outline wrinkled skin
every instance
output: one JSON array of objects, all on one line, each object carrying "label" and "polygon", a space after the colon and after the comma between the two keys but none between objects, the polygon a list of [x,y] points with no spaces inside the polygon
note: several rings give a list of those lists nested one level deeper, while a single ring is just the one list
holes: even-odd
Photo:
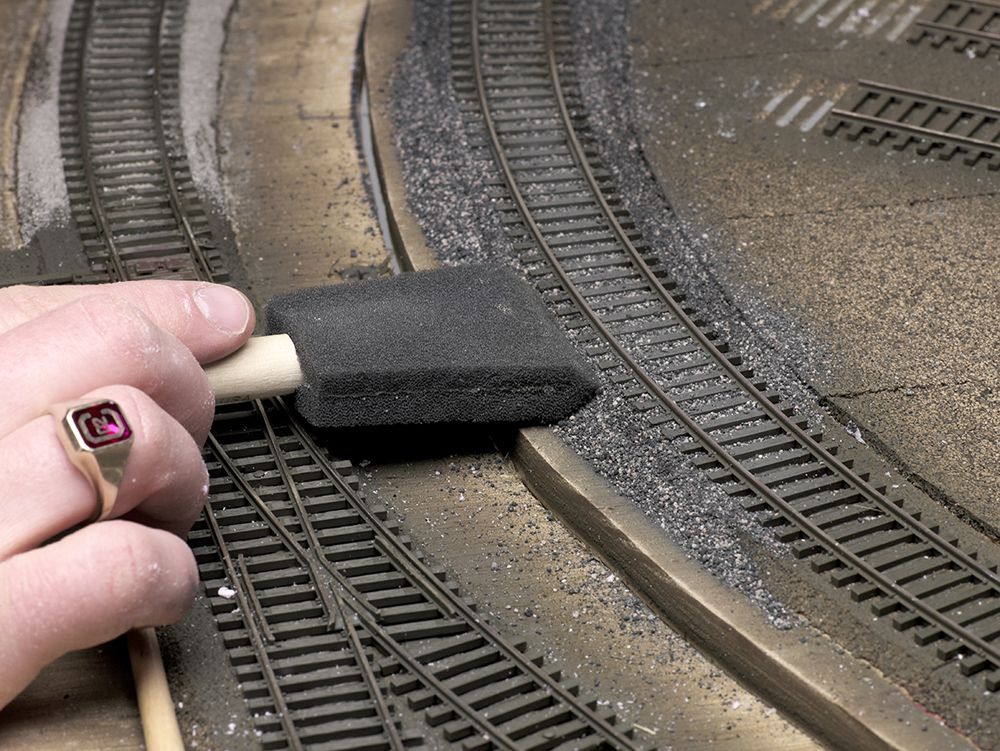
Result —
[{"label": "wrinkled skin", "polygon": [[[194,557],[183,539],[203,507],[209,478],[200,452],[214,415],[214,398],[201,365],[229,354],[243,344],[255,326],[252,305],[234,289],[198,282],[149,281],[80,287],[13,287],[0,290],[0,392],[6,396],[0,416],[0,477],[5,478],[0,498],[0,709],[12,700],[47,664],[66,652],[103,643],[133,628],[163,625],[180,619],[191,605],[198,584]],[[119,494],[107,520],[82,526],[52,544],[42,544],[90,519],[95,507],[95,493],[86,478],[70,461],[57,436],[50,404],[87,399],[117,401],[133,430],[133,443]]]}]

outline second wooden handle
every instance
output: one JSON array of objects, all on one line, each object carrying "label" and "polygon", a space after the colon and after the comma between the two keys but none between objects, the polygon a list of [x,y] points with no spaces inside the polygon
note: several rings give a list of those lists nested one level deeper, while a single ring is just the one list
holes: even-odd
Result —
[{"label": "second wooden handle", "polygon": [[153,627],[130,631],[126,636],[137,694],[139,709],[147,751],[181,751],[185,749],[168,686],[156,635]]}]

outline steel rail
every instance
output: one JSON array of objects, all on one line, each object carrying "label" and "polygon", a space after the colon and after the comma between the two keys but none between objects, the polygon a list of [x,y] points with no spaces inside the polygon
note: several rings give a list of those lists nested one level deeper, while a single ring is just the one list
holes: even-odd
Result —
[{"label": "steel rail", "polygon": [[[346,602],[336,588],[330,587],[330,594],[326,594],[327,587],[313,574],[314,589],[320,597],[328,614],[327,629],[336,623],[343,625],[354,653],[356,663],[364,678],[369,694],[389,738],[390,747],[395,751],[403,751],[404,745],[389,710],[357,632],[349,616]],[[308,529],[307,536],[316,543],[311,556],[292,537],[259,496],[249,487],[221,444],[210,434],[209,439],[212,450],[226,469],[228,475],[236,483],[240,485],[245,497],[252,498],[259,513],[265,518],[269,525],[284,541],[287,547],[294,552],[311,572],[315,570],[317,562],[322,561],[338,583],[352,595],[352,605],[357,604],[375,614],[379,611],[370,605],[322,555],[316,535],[307,515],[300,515],[301,524]],[[249,580],[249,574],[245,574],[253,598],[266,632],[270,631]],[[272,688],[272,695],[276,702],[282,702],[280,684],[269,679],[268,683]],[[276,458],[283,462],[279,449],[271,439],[273,434],[268,421],[269,445]],[[294,487],[294,482],[288,485],[289,475],[282,470],[282,477],[288,487]],[[254,403],[260,414],[264,415],[263,405],[257,399]],[[221,549],[226,543],[221,533],[217,541]],[[352,612],[358,613],[359,608],[352,607]],[[213,530],[217,528],[217,523],[213,520]],[[328,602],[331,593],[334,603]],[[334,617],[335,612],[340,614],[340,619]],[[300,498],[296,509],[301,509]]]},{"label": "steel rail", "polygon": [[[403,751],[404,745],[373,671],[372,667],[366,656],[364,648],[348,612],[347,604],[339,591],[330,586],[336,607],[355,654],[357,663],[363,674],[370,694],[389,737],[390,745],[393,751]],[[343,582],[356,601],[360,595],[321,553],[322,549],[315,529],[304,507],[299,493],[281,449],[271,423],[260,400],[255,400],[254,405],[261,416],[265,426],[269,447],[277,462],[282,479],[293,501],[301,523],[308,537],[312,554],[322,562],[339,583]],[[374,608],[372,613],[379,612]]]},{"label": "steel rail", "polygon": [[[303,578],[314,592],[309,599],[309,612],[318,613],[317,626],[344,630],[389,744],[396,751],[402,751],[403,743],[367,658],[359,629],[386,655],[454,712],[455,719],[487,738],[493,746],[510,751],[522,751],[525,743],[502,730],[504,721],[476,708],[437,674],[434,665],[424,666],[419,655],[410,653],[381,623],[380,610],[325,558],[317,531],[312,525],[267,412],[259,402],[254,405],[263,422],[267,445],[297,518],[288,524],[301,524],[303,536],[286,528],[286,522],[273,512],[214,433],[208,437],[209,452],[219,479],[248,504],[247,511],[264,522],[268,538],[278,537],[280,549],[291,551],[290,562],[308,570],[310,579]],[[636,748],[632,740],[560,683],[486,623],[465,601],[446,589],[359,498],[300,425],[291,430],[325,474],[375,532],[371,545],[393,564],[442,616],[456,618],[455,626],[474,634],[495,650],[499,660],[535,690],[549,694],[554,705],[596,745],[626,751]],[[240,615],[263,678],[280,719],[282,732],[295,750],[307,744],[295,727],[295,720],[283,695],[281,668],[267,656],[280,643],[279,632],[268,624],[270,601],[265,589],[254,586],[255,563],[251,552],[233,559],[226,537],[230,533],[217,517],[221,510],[210,501],[206,505],[206,523],[224,571],[235,588]],[[159,10],[159,45],[154,45],[152,73],[152,107],[161,165],[152,165],[154,173],[162,166],[172,212],[184,231],[189,252],[199,247],[184,214],[184,200],[172,170],[164,99],[167,95],[162,45],[170,19],[168,5],[160,4]],[[111,238],[112,216],[106,215],[100,199],[100,183],[88,154],[85,170],[91,182],[91,198],[101,215],[105,247]],[[82,98],[90,72],[82,59],[76,82]],[[206,264],[195,259],[194,272],[199,278],[211,277]],[[131,269],[116,254],[121,270],[117,278],[129,278]],[[277,407],[294,421],[281,399]],[[87,11],[95,14],[93,1]],[[519,737],[523,729],[510,731]]]},{"label": "steel rail", "polygon": [[[340,474],[326,459],[321,449],[312,438],[307,429],[281,397],[271,399],[284,413],[295,436],[306,448],[317,462],[327,478],[349,501],[356,512],[374,529],[385,528],[380,519],[363,503],[357,497],[353,489],[345,482]],[[384,554],[417,584],[422,587],[433,602],[445,615],[454,616],[458,611],[454,601],[446,594],[440,593],[433,575],[414,561],[411,554],[396,536],[388,533],[377,536],[374,544],[382,550]]]},{"label": "steel rail", "polygon": [[[240,553],[237,557],[238,570],[242,578],[243,585],[253,607],[253,611],[257,616],[267,641],[274,642],[276,638],[267,623],[263,608],[252,581],[249,570],[246,564],[244,554]],[[237,588],[239,586],[237,579]]]},{"label": "steel rail", "polygon": [[[107,56],[97,44],[109,45],[107,30],[99,25],[99,20],[117,20],[112,11],[122,6],[106,9],[95,0],[76,0],[74,14],[79,20],[70,32],[79,45],[75,55],[65,59],[76,63],[72,76],[77,90],[62,115],[74,121],[78,140],[71,140],[71,148],[80,154],[66,159],[78,160],[86,190],[70,196],[72,210],[91,214],[95,233],[107,254],[106,265],[103,254],[90,256],[92,267],[100,263],[111,280],[128,280],[144,274],[145,265],[164,263],[168,268],[207,282],[226,277],[224,269],[213,270],[213,262],[200,241],[183,193],[182,177],[177,176],[170,150],[183,151],[168,131],[168,107],[176,105],[165,92],[179,92],[179,83],[169,77],[176,75],[173,65],[164,62],[164,51],[179,35],[176,0],[159,0],[134,10],[140,25],[128,28],[140,34],[131,40],[131,55]],[[106,74],[122,64],[133,66],[123,75],[136,111],[151,123],[148,133],[130,133],[122,138],[138,141],[128,146],[142,153],[143,172],[139,177],[128,175],[105,187],[99,169],[114,154],[93,140],[92,126],[99,114],[99,123],[120,126],[120,122],[106,115],[113,113],[114,104],[106,95],[101,103],[87,102],[96,68],[100,92],[109,93]],[[145,247],[137,260],[126,260],[128,242],[133,238],[143,240],[143,231],[132,229],[127,218],[117,222],[105,191],[112,189],[119,202],[133,197],[130,191],[138,187],[145,193],[149,183],[163,196],[154,195],[157,216],[142,216],[136,227],[147,221],[156,225],[147,234],[158,240],[168,234],[167,248]],[[143,74],[149,68],[148,77],[134,70],[141,62]],[[67,63],[64,74],[73,69]]]},{"label": "steel rail", "polygon": [[[472,65],[485,127],[489,133],[491,146],[512,198],[538,247],[566,292],[596,332],[644,385],[706,450],[713,454],[749,489],[777,509],[805,534],[817,541],[841,562],[860,572],[881,590],[943,630],[950,636],[984,653],[996,666],[1000,668],[1000,648],[954,622],[847,549],[797,510],[748,470],[692,419],[644,370],[604,324],[566,273],[533,216],[520,189],[491,116],[482,66],[479,38],[478,3],[473,0],[471,18]],[[624,238],[633,261],[670,309],[719,365],[725,369],[769,415],[792,433],[802,445],[830,468],[843,480],[857,489],[898,521],[932,542],[945,554],[996,587],[1000,587],[1000,578],[915,518],[892,503],[813,440],[759,392],[691,320],[654,276],[624,233],[612,211],[606,217],[617,235]],[[551,0],[544,0],[547,40],[549,44],[550,74],[554,82],[559,78],[551,43]],[[577,163],[586,164],[563,100],[563,117]],[[588,166],[583,166],[591,185],[597,186]]]},{"label": "steel rail", "polygon": [[[1000,9],[1000,2],[996,2],[995,0],[964,0],[964,4],[973,8],[980,6]],[[963,2],[963,0],[949,0],[948,5],[958,5],[958,3]]]},{"label": "steel rail", "polygon": [[[492,742],[508,751],[524,751],[517,741],[501,731],[481,712],[475,709],[409,652],[371,616],[367,608],[352,608],[360,624],[384,650],[404,666],[424,684],[444,699],[482,733],[487,735]],[[221,457],[227,454],[211,435],[210,443],[214,452]],[[318,447],[314,444],[308,447],[311,453],[315,451],[312,458],[321,463],[322,457]],[[241,474],[231,463],[226,473],[235,481]],[[328,468],[333,475],[340,476],[332,466]],[[218,525],[213,518],[209,521],[213,528]],[[573,697],[572,706],[578,709],[577,700]],[[504,654],[513,661],[513,654]],[[545,683],[552,683],[547,675]],[[373,528],[380,531],[381,524]],[[629,743],[623,748],[633,748]],[[245,480],[241,480],[241,486],[245,485]],[[264,507],[256,505],[259,511]],[[268,522],[270,526],[274,527],[273,522]],[[349,619],[345,613],[345,621]],[[518,652],[511,647],[512,652]]]},{"label": "steel rail", "polygon": [[[986,41],[986,47],[976,53],[982,57],[995,45],[1000,45],[1000,34],[983,30],[998,14],[1000,3],[990,0],[948,0],[950,1],[934,8],[937,12],[934,20],[916,20],[914,26],[942,33],[944,38],[931,41],[934,46],[942,46],[947,39],[957,37],[956,51],[963,51],[968,45],[968,41]],[[984,10],[992,11],[992,17],[985,19],[978,29],[943,23],[943,19],[954,11],[965,12],[958,23],[971,19],[972,13]],[[924,34],[915,34],[910,38],[910,42],[919,42]],[[962,45],[963,37],[966,41]]]},{"label": "steel rail", "polygon": [[[222,532],[216,519],[211,500],[206,498],[204,515],[217,546],[230,579],[234,583],[239,604],[245,614],[245,619],[254,649],[260,662],[262,671],[278,712],[279,718],[294,751],[304,751],[301,741],[292,721],[288,707],[284,700],[278,679],[266,650],[266,645],[253,619],[254,612],[247,599],[244,585],[232,560]],[[267,623],[261,619],[265,629]]]},{"label": "steel rail", "polygon": [[[901,87],[892,86],[868,80],[862,79],[857,83],[864,90],[869,90],[876,93],[910,98],[916,101],[966,110],[973,114],[980,115],[1000,120],[1000,108],[997,108]],[[974,145],[985,145],[991,148],[1000,148],[1000,143],[967,138],[963,139]],[[857,116],[853,111],[836,108],[830,111],[830,117],[840,115]],[[933,135],[957,139],[964,137],[950,135],[942,131],[935,131],[931,129],[920,129]],[[894,127],[900,127],[904,125],[884,118],[879,124],[890,123]],[[854,106],[861,106],[863,99]]]},{"label": "steel rail", "polygon": [[[572,710],[579,713],[601,733],[609,744],[620,749],[633,749],[635,744],[523,654],[494,628],[487,623],[461,599],[444,589],[439,596],[449,598],[454,612],[473,630],[482,635],[488,642],[502,647],[504,655],[539,684],[561,699]],[[290,424],[300,440],[333,483],[350,499],[357,510],[367,516],[375,529],[384,529],[382,522],[360,502],[355,493],[323,455],[320,449],[295,415],[289,411]],[[421,664],[400,648],[394,650],[394,656],[408,664],[414,672],[443,695],[492,737],[496,730],[473,708],[426,670]],[[413,567],[422,569],[423,565],[413,559],[395,536],[386,531],[379,538],[390,546],[402,551]],[[429,583],[423,588],[428,591],[440,591],[440,585],[428,571],[420,577]],[[384,635],[382,628],[373,623],[371,628]],[[383,637],[394,642],[389,634]],[[275,402],[282,403],[278,397]]]},{"label": "steel rail", "polygon": [[943,141],[987,152],[1000,153],[1000,143],[971,138],[933,129],[912,125],[889,119],[834,108],[830,112],[830,116],[883,129],[890,132],[897,131],[915,136],[930,141]]},{"label": "steel rail", "polygon": [[946,32],[953,32],[962,36],[994,43],[1000,43],[1000,34],[997,34],[979,30],[971,29],[928,21],[917,21],[915,25],[925,28]]},{"label": "steel rail", "polygon": [[[216,438],[211,433],[208,438],[208,444],[227,473],[243,494],[257,509],[264,520],[311,574],[318,591],[324,589],[323,583],[316,574],[320,570],[326,570],[334,580],[350,594],[353,601],[358,603],[358,608],[368,610],[376,620],[381,618],[380,610],[370,604],[364,596],[356,590],[339,571],[316,550],[312,554],[293,537],[260,496],[249,484],[235,465],[232,459]],[[327,614],[332,624],[335,619],[333,610],[328,610]],[[324,600],[325,607],[329,601]]]},{"label": "steel rail", "polygon": [[[549,56],[551,74],[565,128],[573,147],[572,151],[579,167],[584,173],[618,240],[627,251],[633,264],[660,299],[718,365],[776,422],[813,456],[862,493],[866,499],[874,503],[901,523],[918,532],[952,556],[956,563],[972,570],[1000,589],[1000,576],[954,546],[910,514],[889,501],[886,497],[840,461],[837,457],[815,440],[791,418],[773,404],[726,356],[690,317],[662,284],[630,240],[604,196],[590,167],[571,121],[562,91],[551,41]],[[551,9],[552,0],[545,0],[546,14],[546,33],[549,40],[553,39]],[[728,463],[740,463],[720,445],[719,449]],[[795,522],[808,520],[793,508]],[[864,81],[867,86],[878,86]]]},{"label": "steel rail", "polygon": [[[153,75],[154,79],[153,101],[154,119],[164,176],[167,184],[170,204],[180,230],[194,262],[195,275],[205,281],[212,281],[214,277],[209,263],[190,225],[189,219],[178,189],[171,165],[164,123],[161,95],[162,87],[161,42],[154,45]],[[160,40],[162,40],[167,18],[167,4],[165,0],[161,0]]]},{"label": "steel rail", "polygon": [[[313,526],[308,520],[308,516],[297,487],[280,447],[271,422],[259,398],[253,402],[255,409],[262,418],[269,447],[275,459],[285,487],[289,494],[308,539],[309,546],[303,551],[307,557],[304,562],[309,569],[320,566],[330,569],[329,573],[335,577],[339,574],[320,553],[322,549]],[[331,587],[316,586],[317,593],[323,602],[324,608],[328,615],[328,627],[335,626],[339,603],[331,601]],[[360,595],[356,593],[352,593],[356,598]],[[340,578],[337,583],[342,583]]]},{"label": "steel rail", "polygon": [[95,0],[87,0],[87,7],[79,53],[79,61],[77,75],[77,116],[79,121],[81,157],[90,197],[90,208],[100,235],[107,247],[114,277],[121,281],[130,280],[131,276],[122,260],[115,241],[114,234],[102,205],[91,158],[87,124],[89,120],[87,111],[86,90],[86,62],[88,43],[93,22]]}]

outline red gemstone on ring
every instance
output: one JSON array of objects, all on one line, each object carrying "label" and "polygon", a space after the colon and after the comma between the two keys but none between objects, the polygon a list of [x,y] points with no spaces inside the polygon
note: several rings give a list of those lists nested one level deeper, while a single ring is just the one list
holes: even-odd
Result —
[{"label": "red gemstone on ring", "polygon": [[131,430],[117,404],[111,401],[107,401],[84,408],[73,410],[71,420],[76,426],[82,439],[88,448],[95,449],[116,444],[131,438]]}]

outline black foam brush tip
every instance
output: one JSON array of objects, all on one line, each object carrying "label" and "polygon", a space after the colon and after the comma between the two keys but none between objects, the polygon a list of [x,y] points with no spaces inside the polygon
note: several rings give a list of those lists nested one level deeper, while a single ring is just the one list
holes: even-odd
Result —
[{"label": "black foam brush tip", "polygon": [[572,345],[535,290],[506,269],[487,266],[467,266],[401,274],[397,276],[295,291],[272,298],[265,311],[268,333],[287,333],[294,343],[306,381],[294,394],[294,406],[313,426],[324,427],[502,422],[524,424],[548,424],[566,417],[592,398],[600,386],[595,373]]}]

